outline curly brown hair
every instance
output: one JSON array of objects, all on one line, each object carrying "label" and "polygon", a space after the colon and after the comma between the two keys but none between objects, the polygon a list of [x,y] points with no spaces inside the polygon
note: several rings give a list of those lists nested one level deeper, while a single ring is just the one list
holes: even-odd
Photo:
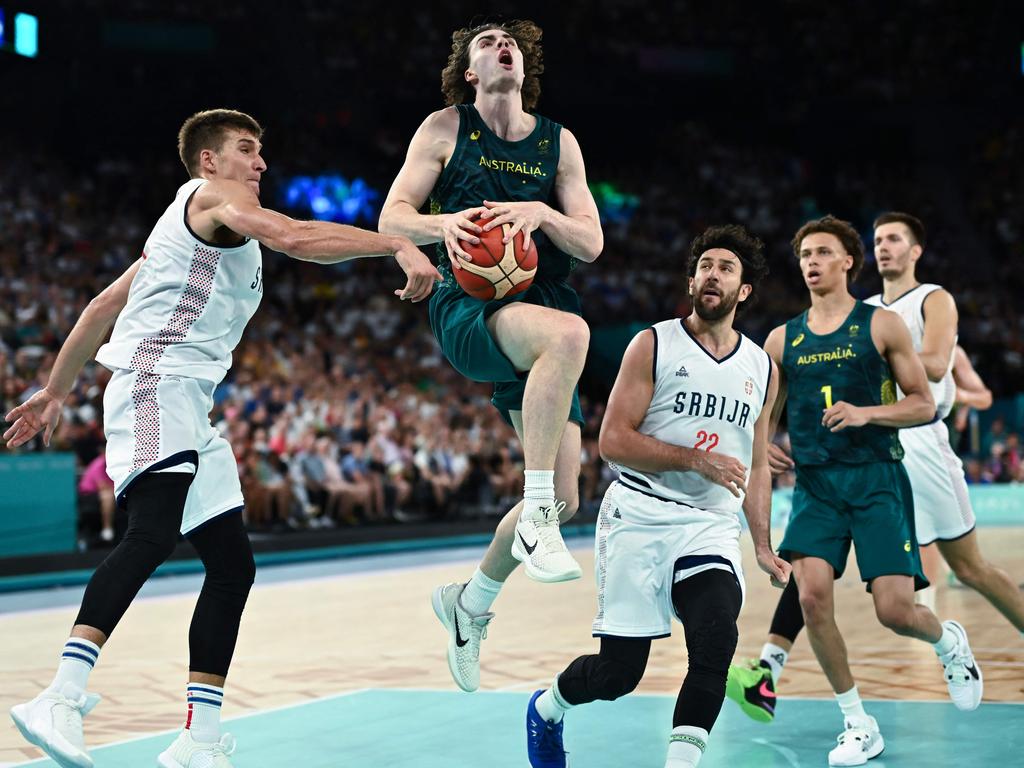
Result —
[{"label": "curly brown hair", "polygon": [[846,252],[853,258],[853,264],[847,275],[847,282],[851,283],[855,281],[864,263],[865,256],[863,242],[857,230],[850,222],[840,219],[829,214],[821,218],[806,223],[798,230],[791,242],[795,256],[799,259],[802,240],[811,234],[824,233],[831,234],[837,238]]},{"label": "curly brown hair", "polygon": [[740,261],[742,283],[751,285],[751,291],[746,300],[737,305],[736,311],[737,317],[750,308],[756,300],[758,287],[763,279],[770,271],[764,255],[764,242],[739,225],[710,226],[693,241],[687,266],[687,273],[690,278],[695,277],[698,262],[707,251],[720,248],[732,252]]},{"label": "curly brown hair", "polygon": [[541,92],[539,76],[544,72],[543,53],[541,45],[542,29],[530,20],[514,20],[480,24],[470,28],[462,28],[452,33],[452,47],[448,62],[441,75],[443,95],[448,106],[475,101],[475,88],[465,80],[465,73],[469,65],[469,47],[475,36],[488,29],[500,29],[512,36],[523,55],[524,72],[525,76],[521,91],[523,109],[529,113],[536,107]]}]

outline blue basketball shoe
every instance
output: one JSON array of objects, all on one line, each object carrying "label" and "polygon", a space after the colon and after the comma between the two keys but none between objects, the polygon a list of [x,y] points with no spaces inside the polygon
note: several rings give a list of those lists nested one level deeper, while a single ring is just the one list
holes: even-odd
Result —
[{"label": "blue basketball shoe", "polygon": [[528,758],[532,768],[567,768],[567,757],[563,747],[563,722],[545,721],[539,714],[536,708],[536,700],[544,691],[539,689],[533,694],[528,705],[526,719],[527,743]]}]

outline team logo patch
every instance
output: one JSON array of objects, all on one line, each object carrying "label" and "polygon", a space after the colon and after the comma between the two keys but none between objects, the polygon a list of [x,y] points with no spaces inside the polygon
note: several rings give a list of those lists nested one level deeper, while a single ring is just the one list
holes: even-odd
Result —
[{"label": "team logo patch", "polygon": [[849,335],[852,337],[856,337],[859,332],[859,325],[855,324],[849,326]]},{"label": "team logo patch", "polygon": [[752,379],[748,378],[745,382],[744,388],[747,395],[751,395],[753,391],[754,384]]},{"label": "team logo patch", "polygon": [[545,138],[539,141],[537,147],[539,153],[544,154],[548,153],[550,150],[550,140]]},{"label": "team logo patch", "polygon": [[791,347],[796,347],[804,340],[805,336],[802,332],[791,342]]},{"label": "team logo patch", "polygon": [[677,370],[675,375],[678,377],[689,377],[689,375],[685,365],[681,365],[679,369]]}]

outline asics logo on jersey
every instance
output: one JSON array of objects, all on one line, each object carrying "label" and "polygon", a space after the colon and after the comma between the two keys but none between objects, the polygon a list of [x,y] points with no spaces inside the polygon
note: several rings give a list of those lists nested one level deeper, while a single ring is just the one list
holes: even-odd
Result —
[{"label": "asics logo on jersey", "polygon": [[463,639],[460,632],[458,620],[458,615],[457,610],[453,612],[456,632],[456,645],[460,648],[464,646],[469,642],[468,639]]},{"label": "asics logo on jersey", "polygon": [[689,377],[689,374],[685,366],[686,365],[681,365],[679,369],[675,374],[678,377]]},{"label": "asics logo on jersey", "polygon": [[796,347],[804,340],[805,336],[802,332],[791,342],[791,347]]},{"label": "asics logo on jersey", "polygon": [[520,532],[516,531],[523,546],[526,551],[527,555],[532,555],[537,547],[536,541],[532,546],[528,544]]}]

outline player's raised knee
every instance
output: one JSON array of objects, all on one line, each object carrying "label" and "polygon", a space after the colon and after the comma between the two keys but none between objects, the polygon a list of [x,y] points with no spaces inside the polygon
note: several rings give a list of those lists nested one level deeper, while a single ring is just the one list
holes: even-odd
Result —
[{"label": "player's raised knee", "polygon": [[590,334],[589,327],[581,317],[568,313],[563,313],[553,328],[555,342],[561,351],[568,354],[585,357],[589,346]]}]

